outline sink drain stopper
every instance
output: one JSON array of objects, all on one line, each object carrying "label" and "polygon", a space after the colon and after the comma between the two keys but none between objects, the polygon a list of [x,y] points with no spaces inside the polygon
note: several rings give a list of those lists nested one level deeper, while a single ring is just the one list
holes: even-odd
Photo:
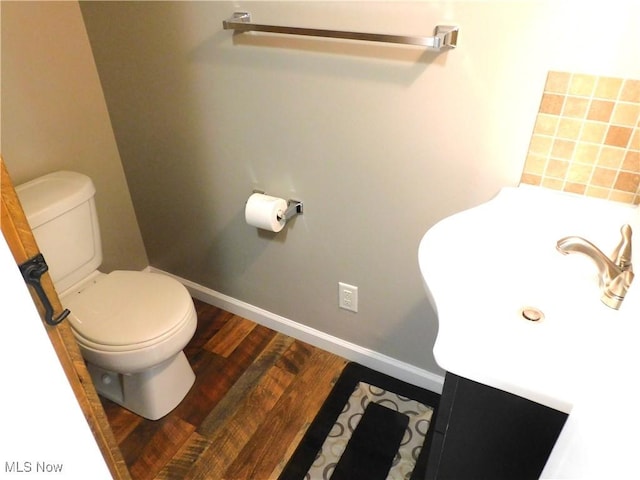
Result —
[{"label": "sink drain stopper", "polygon": [[536,322],[540,321],[544,319],[544,315],[542,311],[534,307],[523,307],[521,310],[521,314],[524,319],[531,321]]}]

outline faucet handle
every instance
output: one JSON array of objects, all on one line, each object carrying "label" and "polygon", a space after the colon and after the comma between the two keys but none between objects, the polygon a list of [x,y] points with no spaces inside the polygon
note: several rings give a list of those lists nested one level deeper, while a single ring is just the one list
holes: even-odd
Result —
[{"label": "faucet handle", "polygon": [[630,225],[626,224],[621,227],[620,232],[622,236],[621,240],[612,254],[611,258],[614,263],[623,270],[632,270],[632,246],[631,242],[632,232]]},{"label": "faucet handle", "polygon": [[629,269],[623,271],[615,278],[602,290],[601,301],[608,306],[617,310],[620,306],[633,280],[634,276],[633,272]]}]

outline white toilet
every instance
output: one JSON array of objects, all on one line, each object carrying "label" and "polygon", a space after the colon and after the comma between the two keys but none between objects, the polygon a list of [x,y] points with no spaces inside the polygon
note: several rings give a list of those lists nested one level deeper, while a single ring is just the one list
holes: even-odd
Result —
[{"label": "white toilet", "polygon": [[195,376],[182,350],[195,333],[197,318],[193,302],[186,288],[176,280],[165,275],[134,271],[115,271],[105,275],[97,270],[102,261],[101,240],[94,199],[95,188],[90,178],[76,172],[60,171],[43,176],[15,187],[39,247],[49,266],[49,271],[62,302],[71,312],[68,318],[96,388],[99,394],[148,419],[157,420],[173,410],[183,399],[195,381]]}]

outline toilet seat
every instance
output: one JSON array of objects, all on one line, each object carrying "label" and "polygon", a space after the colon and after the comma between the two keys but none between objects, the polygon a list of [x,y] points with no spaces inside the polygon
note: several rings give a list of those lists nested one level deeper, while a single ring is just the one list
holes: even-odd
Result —
[{"label": "toilet seat", "polygon": [[191,297],[184,286],[169,276],[154,273],[130,271],[115,271],[99,277],[96,282],[77,292],[65,296],[64,305],[71,310],[69,319],[73,332],[86,359],[106,368],[129,373],[139,371],[175,354],[184,348],[195,332],[197,318]]},{"label": "toilet seat", "polygon": [[150,343],[156,343],[176,329],[185,321],[191,305],[191,299],[184,287],[169,277],[158,274],[130,271],[115,271],[104,276],[97,282],[69,299],[65,305],[75,313],[71,319],[72,326],[83,339],[102,346],[109,350],[115,350],[140,348]]}]

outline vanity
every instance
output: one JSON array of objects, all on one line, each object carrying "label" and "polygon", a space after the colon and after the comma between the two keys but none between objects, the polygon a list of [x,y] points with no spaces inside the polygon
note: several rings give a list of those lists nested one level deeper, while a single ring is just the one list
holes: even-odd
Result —
[{"label": "vanity", "polygon": [[494,480],[503,479],[538,479],[566,420],[567,414],[515,395],[447,372],[432,436],[432,442],[427,464],[426,479],[470,479],[485,478]]},{"label": "vanity", "polygon": [[640,462],[636,462],[637,433],[640,429],[640,399],[633,381],[640,362],[640,279],[630,285],[617,311],[601,302],[602,291],[596,262],[584,253],[563,255],[555,248],[561,237],[574,236],[587,239],[609,256],[621,240],[621,227],[628,223],[636,234],[631,239],[633,250],[640,256],[640,214],[635,206],[553,191],[525,185],[504,189],[490,201],[440,221],[425,234],[419,246],[419,262],[428,298],[438,315],[439,329],[434,349],[435,360],[447,372],[441,401],[435,420],[426,478],[604,478],[640,476]]}]

